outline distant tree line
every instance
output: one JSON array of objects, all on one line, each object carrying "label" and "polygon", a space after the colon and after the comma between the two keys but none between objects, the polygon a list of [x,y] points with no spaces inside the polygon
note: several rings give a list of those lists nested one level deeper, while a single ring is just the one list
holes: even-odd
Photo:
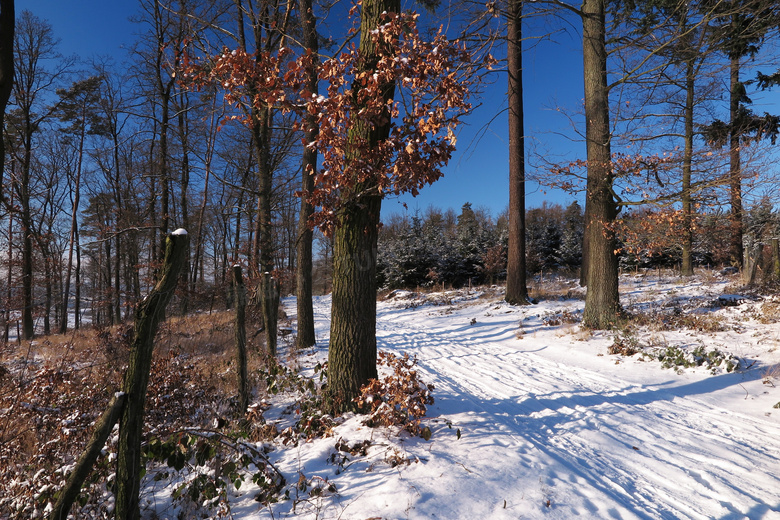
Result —
[{"label": "distant tree line", "polygon": [[[451,287],[499,283],[506,278],[508,228],[505,212],[493,218],[488,210],[473,207],[466,202],[458,213],[433,207],[407,215],[394,214],[387,218],[380,232],[378,255],[378,285],[387,289]],[[526,262],[528,275],[551,273],[576,276],[581,267],[584,215],[580,204],[575,201],[566,206],[546,203],[526,211]],[[616,229],[620,267],[625,271],[655,269],[659,268],[681,270],[684,238],[679,212],[643,208],[627,212],[620,220]],[[774,209],[771,200],[765,197],[745,212],[745,234],[746,248],[754,252],[759,270],[769,276],[775,275],[773,243],[780,235],[780,213]],[[721,268],[730,265],[730,253],[722,244],[728,243],[729,231],[728,219],[722,212],[714,211],[698,215],[693,243],[693,265],[706,268]],[[327,259],[327,249],[323,249],[319,265]]]},{"label": "distant tree line", "polygon": [[[498,283],[506,278],[508,220],[505,212],[494,219],[486,209],[473,209],[471,203],[465,203],[457,215],[453,209],[442,210],[432,207],[409,216],[391,215],[380,231],[378,255],[378,269],[379,285],[389,288],[414,287],[459,287],[470,284]],[[583,222],[582,208],[576,201],[565,208],[557,204],[547,204],[527,211],[526,224],[527,262],[528,272],[532,274],[544,271],[574,271],[581,265]]]}]

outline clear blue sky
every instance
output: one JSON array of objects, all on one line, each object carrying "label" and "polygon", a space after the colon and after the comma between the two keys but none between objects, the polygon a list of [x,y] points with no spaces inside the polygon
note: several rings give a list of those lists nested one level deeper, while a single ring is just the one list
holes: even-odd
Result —
[{"label": "clear blue sky", "polygon": [[[384,204],[383,214],[405,211],[400,202],[405,202],[410,210],[423,210],[430,205],[458,210],[464,202],[471,202],[474,207],[488,207],[495,215],[507,206],[508,165],[506,99],[506,75],[501,73],[482,100],[482,105],[467,122],[459,135],[458,150],[440,181],[424,189],[418,197],[405,196],[398,200],[389,199]],[[544,150],[551,150],[556,154],[584,154],[583,144],[570,142],[554,132],[571,133],[567,119],[553,109],[557,105],[576,112],[582,100],[582,69],[579,34],[559,34],[556,44],[548,42],[526,52],[524,57],[526,128],[529,144],[536,139]],[[56,35],[61,41],[61,52],[66,55],[75,54],[86,59],[96,55],[113,55],[120,62],[124,54],[123,46],[131,46],[138,28],[127,19],[138,11],[138,3],[132,0],[16,0],[17,13],[27,9],[52,24]],[[544,200],[568,204],[574,197],[558,192],[546,192],[529,182],[527,200],[528,207],[540,206]]]}]

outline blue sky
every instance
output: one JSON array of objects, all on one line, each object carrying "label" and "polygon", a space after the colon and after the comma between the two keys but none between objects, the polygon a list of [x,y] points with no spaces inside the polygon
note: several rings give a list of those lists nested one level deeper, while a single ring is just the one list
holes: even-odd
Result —
[{"label": "blue sky", "polygon": [[[486,207],[496,215],[507,206],[508,165],[506,99],[506,75],[498,72],[495,82],[483,96],[482,105],[466,122],[459,135],[458,150],[440,181],[424,189],[418,197],[404,196],[400,200],[388,199],[384,204],[383,214],[404,211],[403,202],[411,210],[423,210],[430,205],[458,210],[466,201],[476,207]],[[582,70],[579,35],[571,33],[558,35],[556,43],[546,42],[525,52],[525,121],[529,144],[535,140],[542,149],[570,156],[585,154],[583,147],[556,134],[565,132],[571,135],[568,119],[555,111],[556,105],[576,112],[582,100]],[[132,45],[137,27],[127,19],[138,11],[138,3],[132,0],[17,0],[17,12],[27,9],[52,24],[63,54],[76,54],[85,59],[95,55],[115,55],[118,62],[123,58],[123,46]],[[544,200],[566,204],[575,199],[569,195],[542,189],[529,182],[527,200],[528,207],[540,206]]]}]

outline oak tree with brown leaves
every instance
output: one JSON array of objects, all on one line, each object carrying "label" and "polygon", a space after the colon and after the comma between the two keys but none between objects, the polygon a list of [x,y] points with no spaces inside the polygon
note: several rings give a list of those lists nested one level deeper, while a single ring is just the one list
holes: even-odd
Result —
[{"label": "oak tree with brown leaves", "polygon": [[[304,130],[303,114],[315,115],[319,131],[316,141],[305,144],[317,149],[321,158],[312,189],[300,195],[317,209],[309,221],[334,239],[333,301],[329,355],[328,389],[330,408],[336,413],[352,408],[361,386],[376,376],[376,253],[381,201],[386,194],[417,193],[422,187],[439,179],[456,146],[456,126],[470,109],[469,100],[475,69],[493,64],[489,56],[477,64],[463,44],[450,41],[441,29],[426,40],[417,30],[417,15],[400,13],[398,2],[371,0],[351,9],[352,16],[360,12],[359,44],[346,46],[337,56],[323,60],[318,69],[320,82],[327,87],[324,96],[307,90],[306,74],[314,57],[310,51],[294,60],[291,50],[284,48],[258,56],[239,49],[225,51],[210,61],[194,60],[188,64],[187,79],[197,85],[216,82],[225,90],[225,99],[232,103],[246,102],[299,113],[299,129]],[[250,124],[249,119],[233,116]]]},{"label": "oak tree with brown leaves", "polygon": [[327,97],[317,97],[308,109],[319,115],[320,132],[317,145],[322,157],[321,168],[315,177],[315,189],[306,197],[322,210],[313,215],[314,222],[334,237],[334,270],[328,378],[328,400],[331,411],[337,413],[353,408],[361,387],[376,377],[376,253],[381,201],[386,194],[416,193],[425,185],[436,181],[455,148],[455,128],[461,116],[469,110],[471,58],[463,46],[449,42],[441,31],[429,41],[422,39],[416,29],[416,15],[399,15],[398,2],[364,2],[361,13],[360,44],[323,63],[320,77],[327,82]]}]

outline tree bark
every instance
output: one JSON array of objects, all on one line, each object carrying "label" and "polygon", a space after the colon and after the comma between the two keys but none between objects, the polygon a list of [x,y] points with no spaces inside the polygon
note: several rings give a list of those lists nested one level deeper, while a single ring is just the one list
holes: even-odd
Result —
[{"label": "tree bark", "polygon": [[693,148],[694,140],[694,103],[695,75],[693,59],[689,59],[686,64],[686,98],[684,112],[684,138],[685,142],[683,159],[681,195],[683,218],[683,233],[681,267],[681,276],[690,276],[694,275],[693,266],[693,205],[691,191]]},{"label": "tree bark", "polygon": [[618,209],[612,192],[613,179],[611,160],[607,66],[605,18],[605,0],[584,0],[582,7],[586,133],[587,159],[586,229],[587,259],[587,273],[585,279],[588,287],[583,318],[583,326],[598,329],[611,328],[619,316],[620,310],[618,286],[618,263],[614,233],[609,226],[616,220]]},{"label": "tree bark", "polygon": [[733,56],[730,61],[730,123],[729,148],[730,163],[729,167],[731,212],[729,216],[731,232],[730,237],[730,260],[733,266],[742,268],[744,252],[743,239],[743,225],[742,221],[743,215],[741,177],[740,136],[742,130],[736,126],[739,119],[740,99],[740,82],[739,78],[740,70],[739,58]]},{"label": "tree bark", "polygon": [[116,492],[116,518],[123,520],[137,520],[140,515],[139,502],[141,459],[141,446],[144,410],[147,388],[150,374],[155,335],[160,322],[177,285],[179,274],[185,262],[188,249],[188,236],[186,232],[179,234],[175,232],[166,239],[164,260],[159,281],[149,295],[139,303],[135,314],[134,335],[128,369],[125,374],[122,390],[127,396],[127,402],[121,415],[117,463]]},{"label": "tree bark", "polygon": [[[313,295],[312,276],[313,263],[312,252],[313,232],[309,225],[309,220],[314,211],[313,207],[307,200],[307,196],[314,188],[314,176],[316,171],[317,155],[316,149],[308,144],[315,142],[318,134],[317,115],[306,112],[305,121],[306,128],[304,138],[306,143],[303,152],[302,193],[298,226],[296,284],[297,294],[297,348],[312,347],[316,342],[312,299]],[[307,72],[307,89],[314,95],[318,94],[317,59],[318,45],[313,12],[312,0],[300,0],[301,21],[303,29],[303,46],[311,55],[312,61]]]},{"label": "tree bark", "polygon": [[330,406],[333,412],[337,414],[354,408],[353,399],[358,396],[361,387],[377,376],[376,359],[377,353],[376,338],[376,253],[381,200],[377,194],[367,198],[360,207],[356,206],[344,211],[334,235],[332,308],[328,365],[328,390]]},{"label": "tree bark", "polygon": [[232,267],[235,303],[234,336],[235,340],[237,361],[237,370],[239,414],[244,415],[247,410],[249,402],[249,398],[247,366],[246,331],[245,324],[246,292],[242,274],[242,268],[238,264]]},{"label": "tree bark", "polygon": [[507,24],[508,96],[509,130],[509,227],[506,292],[505,298],[508,303],[516,305],[528,303],[526,274],[525,205],[525,179],[522,62],[522,0],[511,0]]},{"label": "tree bark", "polygon": [[[73,200],[71,216],[71,225],[69,235],[68,258],[66,266],[65,281],[65,285],[63,297],[63,318],[60,324],[59,333],[63,334],[67,331],[68,323],[67,313],[70,294],[71,279],[75,242],[77,236],[78,224],[78,215],[80,203],[81,174],[83,158],[84,142],[86,135],[86,122],[84,121],[81,126],[81,130],[79,134],[79,144],[78,155],[74,183],[72,192],[73,196]],[[86,113],[84,117],[86,120]]]},{"label": "tree bark", "polygon": [[255,249],[261,282],[261,309],[265,327],[266,349],[270,355],[275,356],[277,340],[275,318],[279,302],[279,294],[275,289],[275,285],[272,273],[274,269],[272,212],[271,203],[271,198],[273,183],[273,173],[270,163],[270,150],[271,128],[273,117],[273,110],[269,107],[263,107],[257,110],[253,105],[252,114],[253,133],[258,165],[259,190],[258,197],[257,233],[255,244]]},{"label": "tree bark", "polygon": [[[0,131],[5,128],[4,123],[5,110],[12,92],[14,72],[14,57],[13,46],[15,30],[15,9],[14,0],[0,0]],[[5,139],[0,137],[0,197],[3,195],[2,188],[4,184],[1,178],[4,172],[5,156]]]},{"label": "tree bark", "polygon": [[34,304],[33,294],[34,284],[33,255],[33,233],[30,186],[30,178],[32,155],[32,135],[35,130],[31,120],[31,114],[27,113],[24,116],[25,120],[24,131],[24,152],[21,167],[21,179],[19,185],[19,201],[21,208],[20,221],[22,229],[22,294],[23,298],[22,321],[22,339],[29,340],[34,337],[34,320],[33,316]]},{"label": "tree bark", "polygon": [[[345,194],[348,201],[339,217],[334,234],[333,286],[328,374],[328,402],[332,412],[338,413],[355,408],[353,399],[358,396],[360,387],[377,377],[376,353],[376,250],[382,197],[376,193],[371,180],[357,183],[351,199],[349,193]],[[400,0],[366,0],[362,7],[359,50],[362,60],[357,74],[373,71],[381,54],[370,34],[382,23],[382,12],[399,13]],[[353,128],[353,137],[364,139],[373,147],[389,136],[390,122],[389,116],[386,124],[372,127],[358,121]],[[395,85],[391,83],[383,86],[381,95],[389,102],[394,97]],[[353,86],[356,92],[361,88],[356,81]],[[351,117],[358,118],[358,113],[353,113]]]}]

